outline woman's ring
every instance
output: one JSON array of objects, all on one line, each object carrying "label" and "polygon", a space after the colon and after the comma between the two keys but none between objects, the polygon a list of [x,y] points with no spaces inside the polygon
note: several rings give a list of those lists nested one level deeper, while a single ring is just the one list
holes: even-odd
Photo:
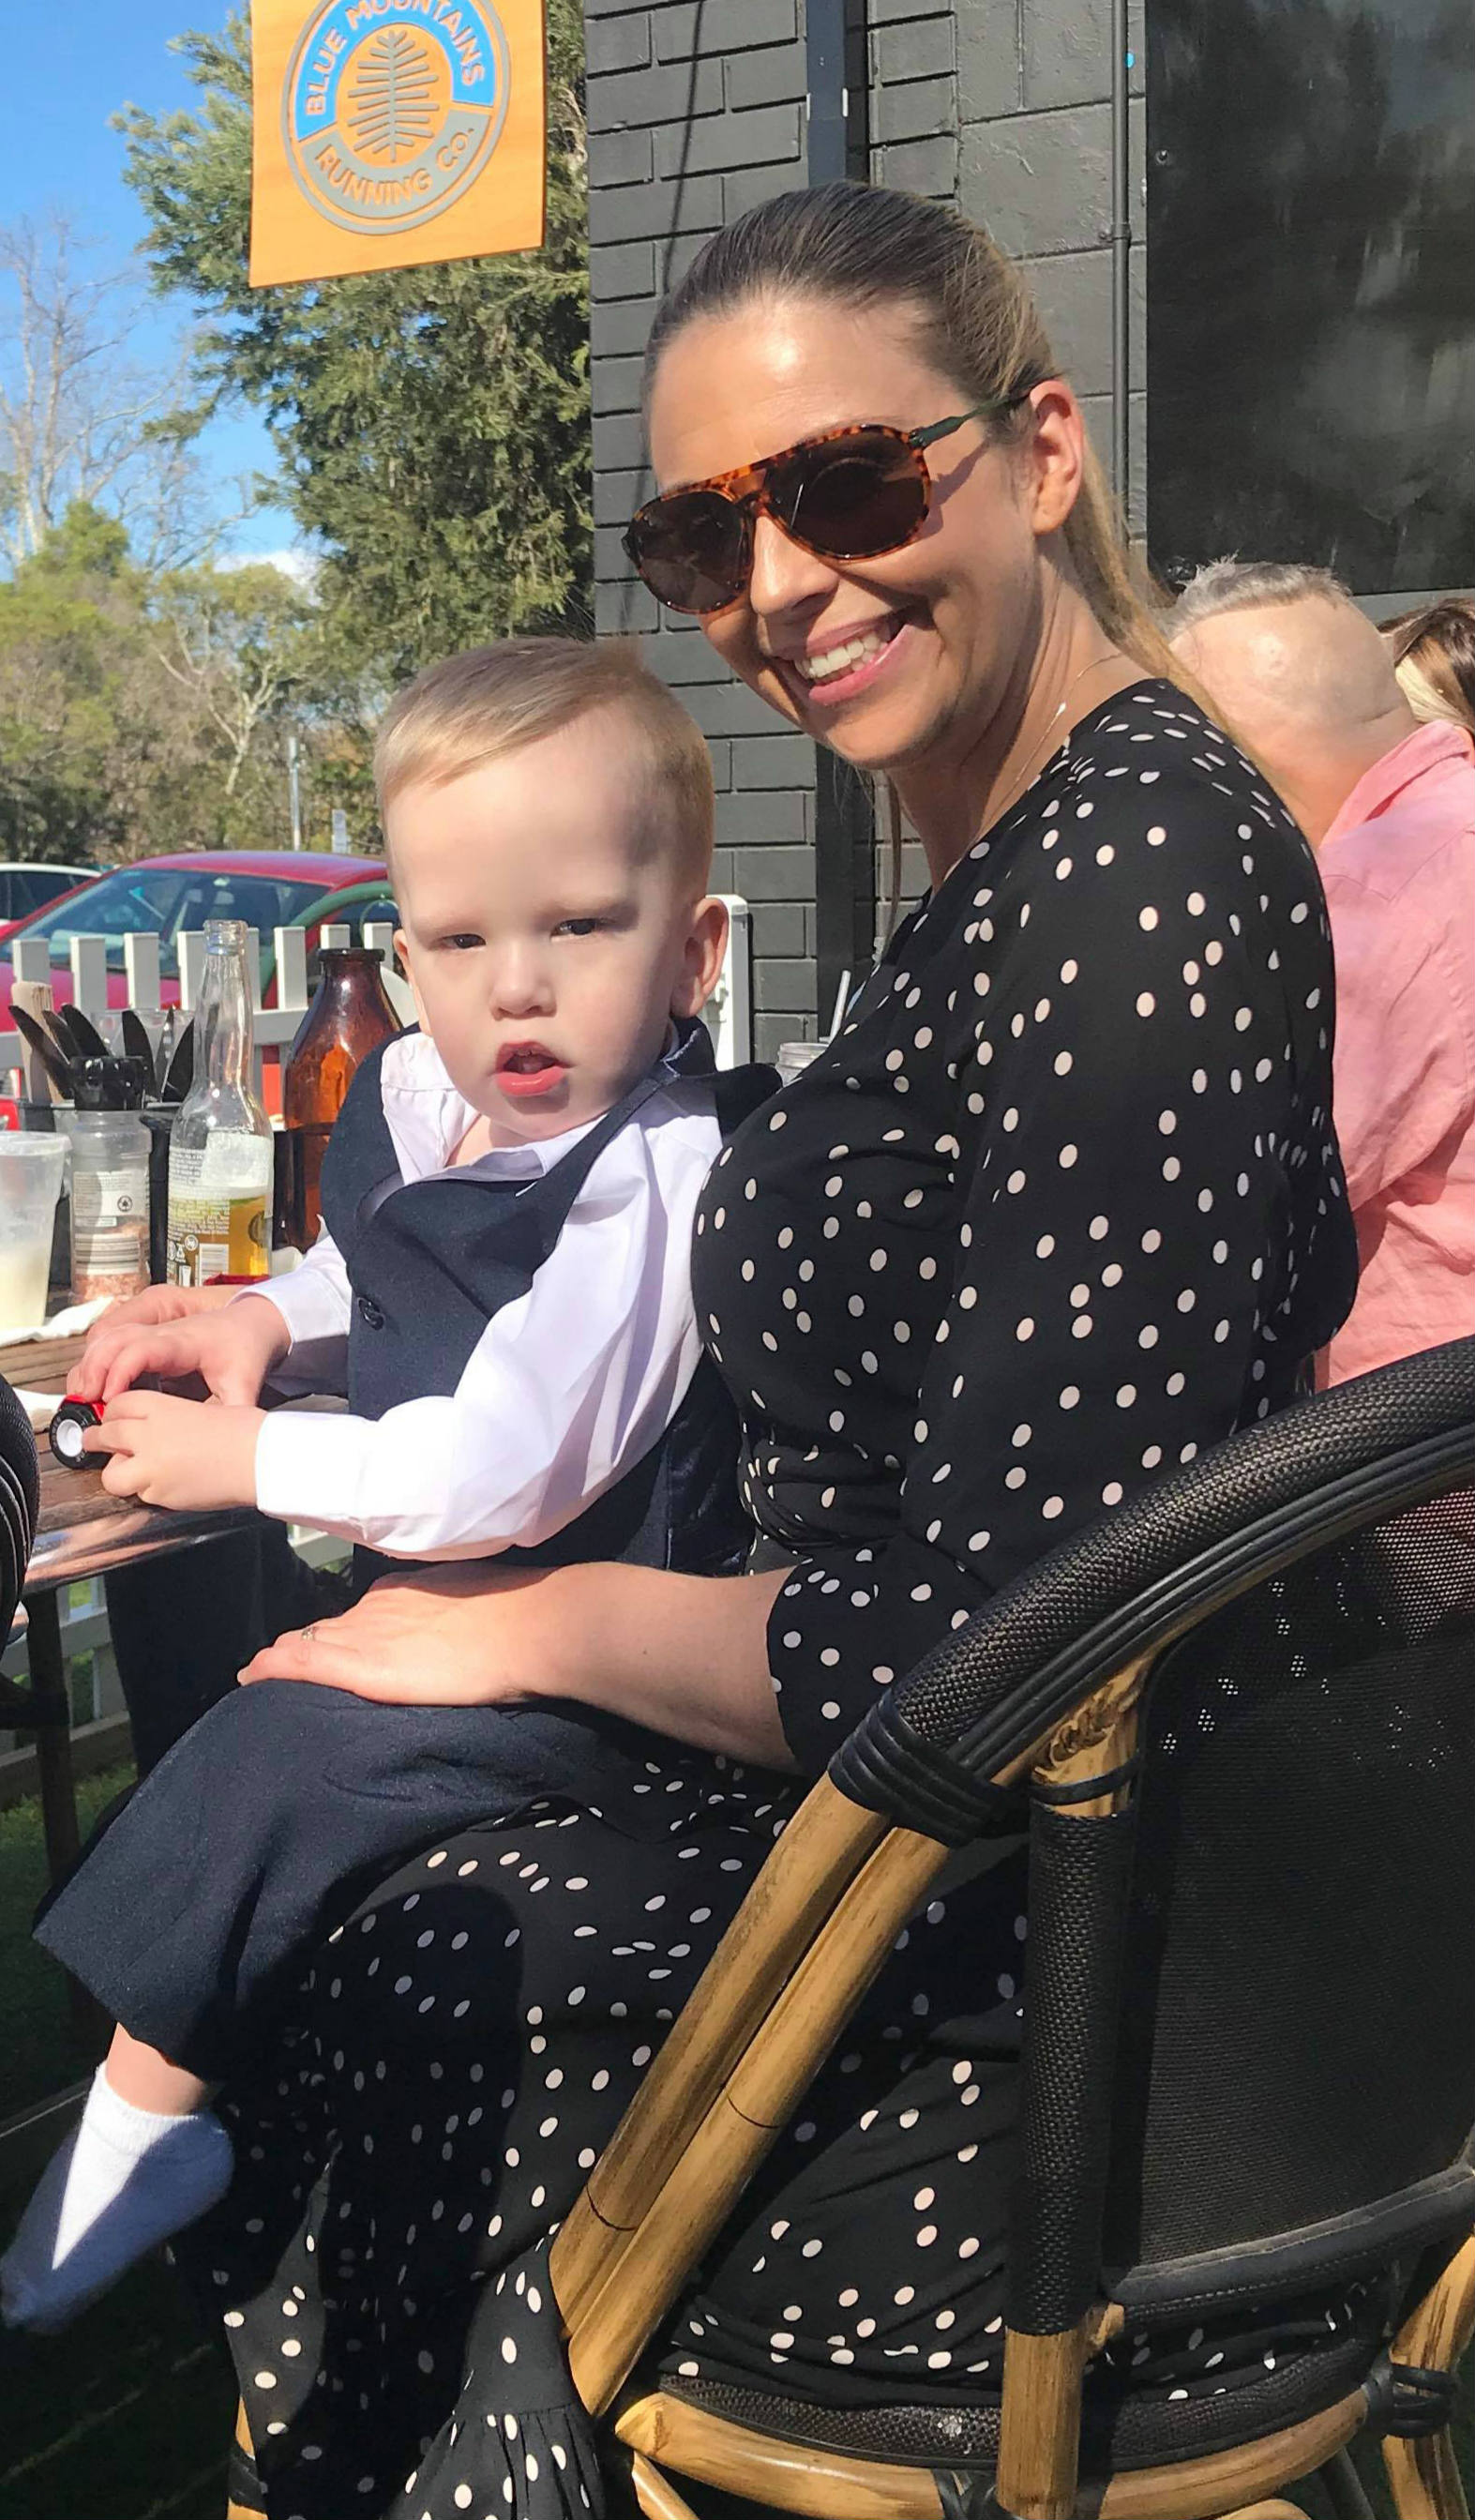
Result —
[{"label": "woman's ring", "polygon": [[301,1642],[305,1644],[309,1644],[315,1640],[316,1628],[316,1623],[307,1623],[301,1632]]}]

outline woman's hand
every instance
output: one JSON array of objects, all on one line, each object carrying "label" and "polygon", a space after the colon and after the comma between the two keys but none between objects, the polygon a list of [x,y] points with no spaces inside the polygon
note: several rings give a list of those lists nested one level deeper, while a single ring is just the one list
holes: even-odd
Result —
[{"label": "woman's hand", "polygon": [[443,1705],[487,1703],[565,1693],[556,1674],[557,1606],[545,1590],[563,1570],[497,1572],[479,1560],[381,1577],[349,1611],[282,1635],[239,1675],[244,1684],[274,1678],[310,1682],[391,1703]]},{"label": "woman's hand", "polygon": [[241,1678],[309,1681],[393,1703],[470,1704],[571,1697],[692,1745],[784,1771],[793,1765],[777,1713],[765,1643],[768,1613],[783,1579],[778,1574],[711,1579],[610,1563],[499,1573],[481,1560],[382,1578],[349,1612],[285,1635],[255,1657]]}]

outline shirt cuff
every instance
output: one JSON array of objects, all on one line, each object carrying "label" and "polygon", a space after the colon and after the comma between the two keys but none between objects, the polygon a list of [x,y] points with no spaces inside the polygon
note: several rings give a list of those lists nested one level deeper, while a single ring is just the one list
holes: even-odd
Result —
[{"label": "shirt cuff", "polygon": [[805,1776],[818,1777],[883,1689],[907,1675],[936,1643],[964,1622],[991,1597],[988,1589],[936,1550],[904,1535],[885,1546],[815,1553],[797,1560],[770,1611],[767,1634],[769,1665],[778,1694],[778,1710],[788,1746]]},{"label": "shirt cuff", "polygon": [[354,1539],[359,1537],[355,1510],[363,1462],[364,1421],[347,1416],[303,1410],[276,1411],[267,1414],[258,1432],[255,1455],[256,1505],[259,1511],[281,1520],[302,1522]]},{"label": "shirt cuff", "polygon": [[341,1291],[334,1286],[322,1271],[305,1266],[278,1279],[265,1279],[234,1300],[263,1299],[273,1304],[281,1315],[293,1347],[307,1340],[342,1338],[347,1328],[347,1310]]}]

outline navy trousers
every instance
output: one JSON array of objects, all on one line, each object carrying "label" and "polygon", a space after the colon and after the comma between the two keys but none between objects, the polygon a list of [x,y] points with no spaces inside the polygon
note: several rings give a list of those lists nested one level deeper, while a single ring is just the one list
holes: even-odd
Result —
[{"label": "navy trousers", "polygon": [[133,2035],[208,2082],[222,2080],[258,2037],[274,2001],[297,1982],[305,1952],[394,1861],[469,1825],[507,1817],[545,1797],[568,1798],[600,1811],[612,1787],[626,1803],[632,1782],[643,1778],[648,1737],[621,1719],[572,1705],[443,1707],[384,1705],[326,1687],[268,1681],[238,1688],[208,1710],[112,1814],[37,1915],[36,1936]]}]

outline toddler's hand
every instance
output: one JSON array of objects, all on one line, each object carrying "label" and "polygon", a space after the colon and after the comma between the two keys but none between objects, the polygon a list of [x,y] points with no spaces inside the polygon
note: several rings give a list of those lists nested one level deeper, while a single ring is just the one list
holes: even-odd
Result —
[{"label": "toddler's hand", "polygon": [[99,1392],[90,1386],[102,1361],[111,1358],[120,1338],[142,1328],[185,1320],[200,1313],[218,1310],[234,1300],[238,1289],[224,1286],[183,1287],[167,1283],[150,1286],[135,1296],[112,1302],[88,1333],[83,1356],[71,1387],[82,1397],[96,1398]]},{"label": "toddler's hand", "polygon": [[112,1303],[88,1335],[89,1342],[121,1325],[156,1324],[183,1319],[199,1312],[216,1310],[234,1301],[240,1290],[235,1284],[212,1284],[201,1286],[182,1286],[167,1282],[149,1286],[134,1296]]},{"label": "toddler's hand", "polygon": [[136,1497],[146,1505],[181,1510],[219,1510],[255,1503],[255,1447],[264,1413],[256,1409],[189,1401],[165,1394],[124,1391],[109,1407],[105,1423],[88,1433],[88,1448],[112,1456],[101,1476],[104,1487],[112,1495]]},{"label": "toddler's hand", "polygon": [[91,1338],[70,1383],[74,1395],[109,1405],[146,1375],[170,1382],[201,1375],[213,1398],[234,1407],[254,1405],[269,1370],[287,1351],[291,1341],[283,1316],[268,1300],[247,1297],[222,1308],[191,1309],[184,1317],[148,1322],[133,1318],[113,1325],[105,1320]]}]

